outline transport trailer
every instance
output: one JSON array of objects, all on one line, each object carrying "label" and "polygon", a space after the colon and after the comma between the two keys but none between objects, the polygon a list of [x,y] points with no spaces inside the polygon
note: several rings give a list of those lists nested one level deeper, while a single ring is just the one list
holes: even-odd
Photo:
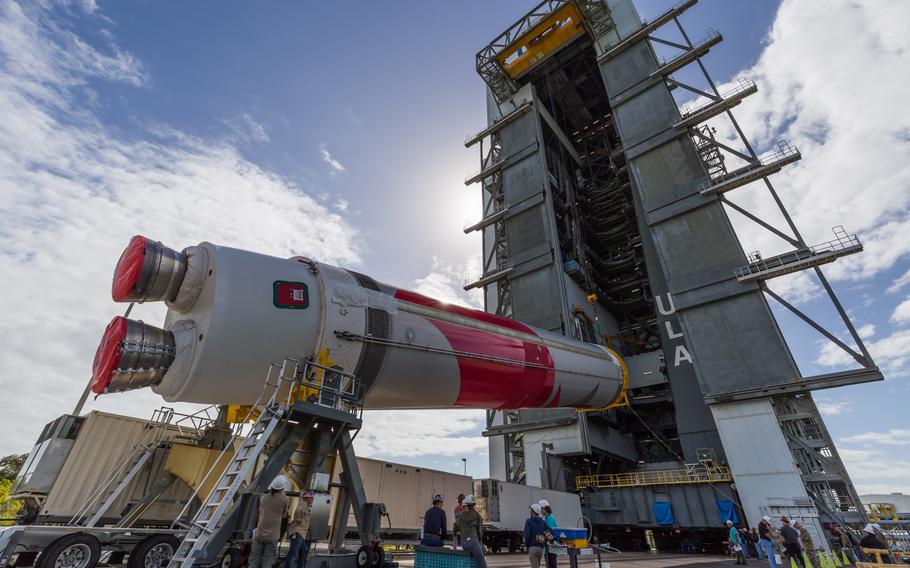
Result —
[{"label": "transport trailer", "polygon": [[195,446],[213,439],[215,430],[209,414],[184,415],[162,407],[148,420],[94,411],[83,416],[63,415],[46,425],[16,478],[11,493],[21,506],[16,525],[0,529],[0,568],[34,566],[41,568],[91,568],[100,562],[112,565],[126,564],[127,568],[163,568],[177,549],[186,531],[175,525],[174,521],[193,496],[193,479],[185,480],[169,470],[177,471],[173,457],[183,452],[212,452]]},{"label": "transport trailer", "polygon": [[524,549],[523,533],[525,521],[529,516],[529,506],[544,499],[549,502],[560,527],[575,527],[582,526],[584,522],[579,496],[576,494],[534,487],[491,479],[474,480],[474,493],[477,504],[476,508],[484,522],[483,544],[494,554],[502,551],[515,552]]},{"label": "transport trailer", "polygon": [[105,563],[113,565],[126,563],[128,568],[162,568],[166,566],[180,542],[185,531],[160,528],[85,527],[72,525],[20,525],[0,529],[0,567],[14,567],[35,566],[39,568],[93,568],[105,555]]}]

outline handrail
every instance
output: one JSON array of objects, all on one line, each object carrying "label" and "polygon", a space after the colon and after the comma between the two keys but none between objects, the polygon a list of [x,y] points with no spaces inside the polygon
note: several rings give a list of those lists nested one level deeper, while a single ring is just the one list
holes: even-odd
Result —
[{"label": "handrail", "polygon": [[687,464],[685,468],[665,470],[640,471],[576,476],[576,489],[644,486],[649,485],[664,485],[729,482],[733,480],[729,467],[723,466],[696,464]]}]

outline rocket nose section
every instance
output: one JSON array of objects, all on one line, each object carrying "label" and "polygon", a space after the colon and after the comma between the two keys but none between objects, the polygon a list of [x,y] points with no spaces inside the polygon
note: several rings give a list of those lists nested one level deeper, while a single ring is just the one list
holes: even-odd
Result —
[{"label": "rocket nose section", "polygon": [[175,354],[175,340],[171,332],[140,322],[117,316],[108,325],[103,335],[94,359],[91,388],[94,393],[99,394],[132,390],[158,384],[174,360]]}]

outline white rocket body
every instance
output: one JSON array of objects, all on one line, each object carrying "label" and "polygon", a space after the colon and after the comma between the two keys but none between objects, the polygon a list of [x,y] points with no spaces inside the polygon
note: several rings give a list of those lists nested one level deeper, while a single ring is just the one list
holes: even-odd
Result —
[{"label": "white rocket body", "polygon": [[[169,310],[164,325],[170,343],[158,349],[156,372],[143,374],[143,369],[123,367],[129,348],[113,353],[110,365],[97,371],[105,344],[139,345],[124,338],[105,336],[96,361],[95,392],[107,392],[149,386],[169,402],[250,404],[263,389],[268,366],[289,357],[301,360],[311,356],[356,376],[366,387],[365,409],[387,409],[571,407],[605,407],[622,396],[623,364],[612,351],[483,312],[440,302],[421,295],[379,283],[362,274],[301,258],[283,259],[206,243],[184,250],[185,266],[177,276],[141,275],[139,280],[167,281]],[[150,271],[147,255],[143,271]]]}]

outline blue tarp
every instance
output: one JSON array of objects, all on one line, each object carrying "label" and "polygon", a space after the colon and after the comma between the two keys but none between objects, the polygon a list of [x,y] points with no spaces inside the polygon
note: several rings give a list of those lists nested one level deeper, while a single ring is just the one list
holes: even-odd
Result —
[{"label": "blue tarp", "polygon": [[718,499],[716,501],[716,505],[720,518],[722,524],[725,524],[728,520],[733,522],[733,524],[737,524],[739,521],[734,505],[730,500],[724,500]]},{"label": "blue tarp", "polygon": [[654,502],[652,506],[657,525],[673,525],[675,521],[672,510],[671,504],[668,502]]}]

